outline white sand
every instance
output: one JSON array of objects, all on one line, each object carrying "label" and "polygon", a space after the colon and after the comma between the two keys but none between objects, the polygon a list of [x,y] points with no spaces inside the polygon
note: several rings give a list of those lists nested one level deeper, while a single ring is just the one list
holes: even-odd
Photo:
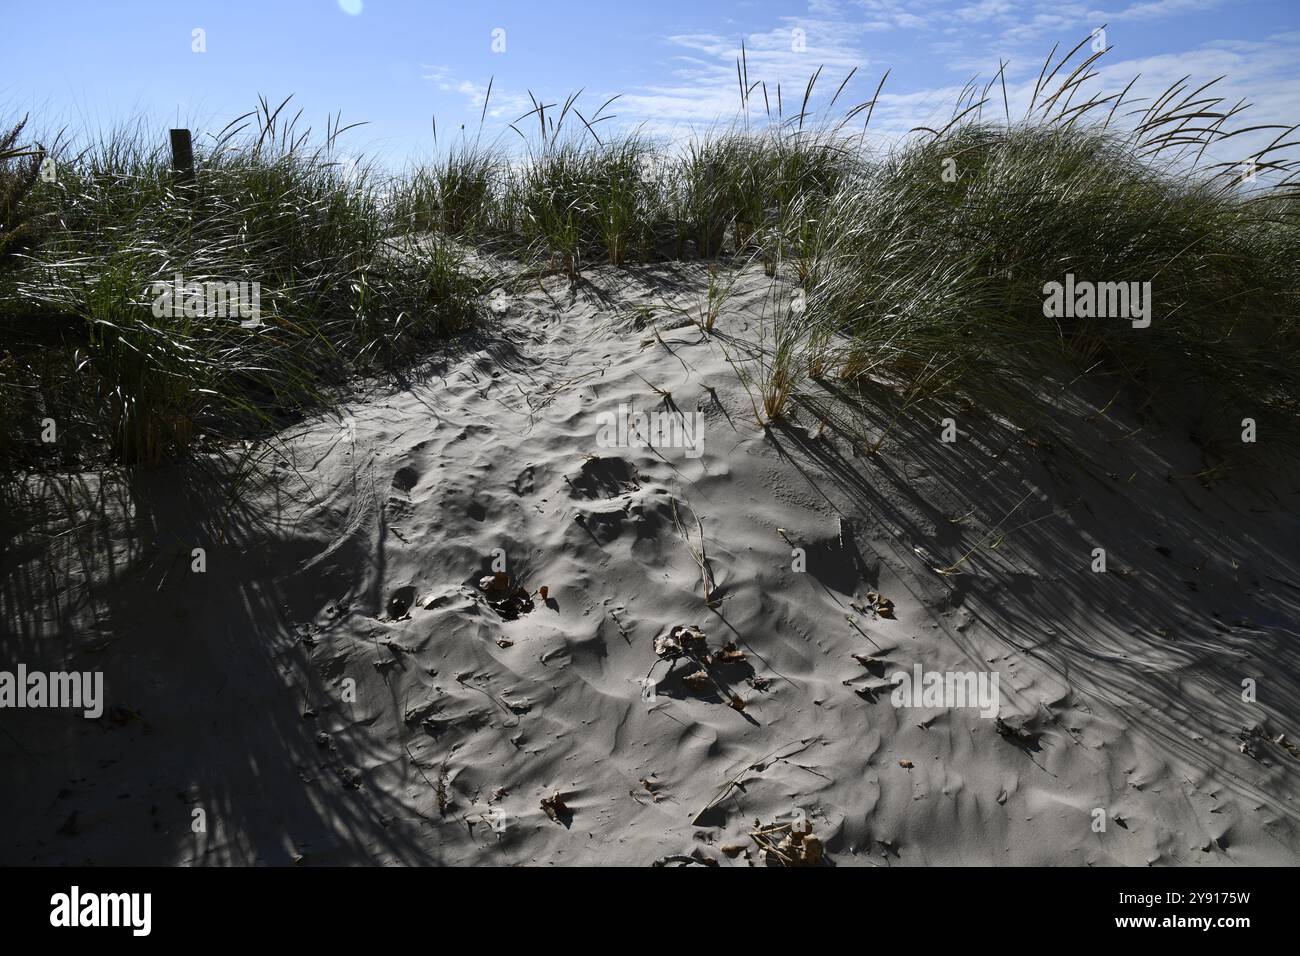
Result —
[{"label": "white sand", "polygon": [[[225,521],[175,474],[153,475],[133,508],[110,503],[58,539],[18,533],[4,554],[3,664],[104,670],[110,714],[96,722],[62,711],[3,711],[0,862],[637,864],[687,856],[733,866],[762,863],[749,836],[755,821],[806,819],[836,865],[1014,864],[1139,865],[1295,864],[1300,846],[1300,761],[1276,737],[1300,741],[1300,498],[1294,477],[1199,485],[1200,457],[1188,441],[1127,435],[1138,423],[1103,396],[1069,389],[1041,432],[1024,434],[975,410],[954,409],[960,440],[941,444],[939,421],[899,421],[875,455],[855,454],[841,433],[799,408],[803,428],[758,429],[750,401],[725,356],[753,340],[769,285],[754,271],[726,306],[713,341],[657,312],[662,343],[634,325],[637,307],[699,302],[701,266],[594,272],[575,295],[559,277],[513,296],[489,337],[463,340],[450,358],[346,407],[353,426],[322,418],[284,432],[276,481],[245,486]],[[889,683],[919,663],[925,670],[997,673],[1003,719],[1037,739],[1022,746],[973,709],[894,707]],[[597,415],[627,404],[647,413],[665,408],[652,386],[667,390],[680,411],[705,413],[704,454],[597,447]],[[745,660],[712,668],[724,691],[741,697],[744,711],[682,680],[695,666],[656,663],[655,640],[679,625],[698,625],[714,650],[733,641]],[[478,588],[498,547],[536,606],[504,621]],[[697,550],[700,520],[718,607],[706,607],[700,567],[674,521],[673,503]],[[895,619],[871,613],[868,591],[893,601]],[[570,812],[552,820],[540,803],[558,792]],[[1093,547],[1107,549],[1108,574],[1090,571]],[[190,572],[192,547],[206,548],[207,573]],[[792,571],[792,544],[807,551],[807,573]],[[1242,702],[1244,678],[1258,681],[1258,703]],[[640,681],[654,671],[657,699],[644,701]],[[191,832],[196,807],[206,815],[207,833]]]}]

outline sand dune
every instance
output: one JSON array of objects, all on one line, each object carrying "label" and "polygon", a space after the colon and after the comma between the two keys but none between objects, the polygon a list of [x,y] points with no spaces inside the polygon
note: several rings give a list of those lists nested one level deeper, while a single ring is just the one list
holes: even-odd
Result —
[{"label": "sand dune", "polygon": [[[1190,476],[1203,467],[1191,442],[1141,433],[1130,411],[1083,387],[1055,388],[1040,429],[1023,431],[973,408],[953,408],[958,440],[945,444],[937,419],[885,421],[813,383],[792,421],[761,428],[734,367],[758,338],[770,284],[759,268],[744,274],[710,338],[666,307],[694,308],[707,284],[703,265],[591,270],[575,291],[560,277],[524,280],[495,297],[493,332],[464,338],[404,383],[375,386],[341,411],[285,430],[263,472],[234,494],[185,471],[158,472],[112,488],[84,480],[88,504],[69,517],[42,486],[11,511],[20,528],[5,556],[4,629],[28,667],[103,669],[108,706],[100,721],[52,710],[6,712],[3,863],[767,864],[756,828],[813,834],[832,865],[1206,865],[1295,863],[1300,845],[1300,644],[1300,499],[1294,475],[1204,486]],[[601,447],[599,419],[628,412],[703,414],[702,455],[687,447]],[[997,679],[994,713],[972,706],[895,706],[895,683],[929,673]],[[874,454],[849,438],[853,426],[882,445]],[[206,571],[192,572],[192,548],[204,548]],[[1106,572],[1093,571],[1095,547],[1106,550]],[[1258,701],[1243,701],[1243,680],[1254,680]]]}]

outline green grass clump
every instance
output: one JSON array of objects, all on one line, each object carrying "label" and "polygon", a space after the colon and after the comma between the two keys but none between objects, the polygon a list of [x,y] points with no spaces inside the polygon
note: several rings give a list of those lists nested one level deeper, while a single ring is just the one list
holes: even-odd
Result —
[{"label": "green grass clump", "polygon": [[507,226],[499,221],[500,203],[497,195],[503,161],[494,152],[466,143],[452,146],[446,155],[435,163],[418,167],[399,182],[394,190],[392,214],[395,224],[413,233],[438,231],[465,239],[483,240],[505,232]]},{"label": "green grass clump", "polygon": [[36,239],[36,224],[26,200],[37,184],[44,151],[40,146],[23,144],[19,142],[27,122],[26,117],[5,131],[0,128],[0,270],[11,264],[14,257]]},{"label": "green grass clump", "polygon": [[775,113],[761,130],[735,127],[688,141],[681,150],[634,132],[601,137],[611,99],[586,118],[575,94],[559,105],[540,102],[508,127],[521,138],[522,148],[510,161],[499,144],[484,145],[481,134],[457,142],[437,161],[419,167],[396,186],[395,219],[417,230],[435,230],[464,241],[490,245],[519,258],[538,261],[575,278],[583,266],[678,258],[762,254],[765,260],[802,259],[815,216],[861,160],[857,150],[840,135],[843,126],[803,127],[804,114],[787,119]]},{"label": "green grass clump", "polygon": [[[322,403],[350,376],[397,366],[472,321],[478,284],[461,269],[460,255],[441,238],[399,253],[391,240],[387,179],[370,166],[345,163],[337,150],[338,128],[317,147],[265,103],[259,112],[239,119],[197,155],[193,179],[179,179],[140,128],[122,130],[59,162],[57,183],[39,183],[26,199],[27,212],[50,224],[40,242],[27,252],[0,309],[0,390],[5,408],[4,439],[10,460],[42,461],[41,422],[55,420],[61,448],[87,454],[99,446],[116,462],[149,465],[228,438],[249,437]],[[177,274],[187,282],[259,285],[260,324],[245,324],[239,315],[154,313],[155,282],[172,282]]]},{"label": "green grass clump", "polygon": [[[869,168],[830,203],[813,239],[815,257],[808,280],[809,324],[833,327],[847,336],[842,373],[858,382],[889,381],[906,397],[952,403],[957,392],[1003,414],[1024,412],[1025,384],[1063,360],[1094,379],[1110,378],[1130,391],[1141,409],[1193,413],[1197,435],[1207,444],[1231,445],[1243,417],[1253,417],[1278,435],[1295,432],[1298,388],[1300,266],[1295,258],[1300,206],[1290,190],[1243,195],[1230,170],[1204,170],[1186,159],[1189,133],[1166,141],[1156,131],[1178,127],[1188,107],[1170,102],[1169,113],[1149,114],[1136,130],[1085,122],[1087,110],[1075,110],[1065,122],[1055,113],[999,125],[970,119],[939,134],[914,139],[882,163]],[[1068,274],[1092,282],[1151,283],[1151,327],[1135,328],[1123,318],[1052,318],[1044,316],[1044,285]],[[1190,140],[1193,151],[1217,137],[1217,132]]]},{"label": "green grass clump", "polygon": [[653,239],[652,183],[646,174],[647,145],[631,137],[612,144],[570,142],[551,144],[523,164],[512,184],[513,197],[520,211],[523,234],[532,253],[551,260],[573,278],[585,261],[621,265],[631,257],[646,259],[646,244]]}]

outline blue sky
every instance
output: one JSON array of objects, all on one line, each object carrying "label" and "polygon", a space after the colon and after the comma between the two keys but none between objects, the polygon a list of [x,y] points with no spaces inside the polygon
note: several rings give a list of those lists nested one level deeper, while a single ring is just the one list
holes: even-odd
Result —
[{"label": "blue sky", "polygon": [[[255,105],[259,92],[276,101],[293,92],[306,122],[323,128],[327,112],[370,124],[351,135],[353,146],[396,162],[432,151],[431,117],[436,116],[443,141],[461,123],[476,129],[488,80],[495,78],[488,129],[498,131],[528,108],[528,89],[551,103],[582,87],[588,111],[616,92],[618,121],[672,136],[738,116],[735,62],[743,39],[748,52],[750,82],[766,79],[772,99],[779,81],[788,105],[818,65],[826,66],[820,86],[828,96],[851,68],[860,68],[840,103],[868,100],[883,69],[893,69],[871,126],[882,135],[895,137],[915,125],[943,121],[963,84],[976,73],[988,78],[1005,59],[1012,103],[1025,101],[1046,52],[1058,41],[1067,48],[1104,23],[1110,52],[1098,81],[1114,92],[1140,71],[1139,90],[1156,90],[1187,73],[1206,81],[1227,72],[1223,95],[1251,99],[1256,122],[1300,122],[1300,5],[1294,0],[1098,0],[1094,3],[996,0],[649,0],[645,2],[497,2],[426,0],[45,0],[39,3],[5,0],[0,38],[0,113],[33,113],[39,126],[106,127],[141,116],[161,131],[177,122],[209,130]],[[204,30],[206,53],[192,52],[194,29]]]}]

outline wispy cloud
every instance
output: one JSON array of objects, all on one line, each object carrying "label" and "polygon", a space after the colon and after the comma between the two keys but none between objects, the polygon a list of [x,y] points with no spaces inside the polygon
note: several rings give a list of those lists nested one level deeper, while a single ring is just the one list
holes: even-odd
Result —
[{"label": "wispy cloud", "polygon": [[[783,17],[779,25],[740,37],[727,37],[711,34],[681,34],[662,38],[675,52],[669,81],[635,89],[620,99],[620,110],[626,115],[642,118],[658,129],[713,123],[741,116],[742,88],[748,93],[750,112],[758,115],[797,112],[807,83],[820,66],[822,75],[815,90],[823,103],[852,70],[864,71],[871,65],[860,40],[878,29],[873,23],[810,17]],[[818,4],[816,8],[826,14],[835,12],[828,4]]]},{"label": "wispy cloud", "polygon": [[[422,65],[422,79],[435,85],[440,91],[456,95],[462,98],[467,111],[497,120],[512,121],[533,108],[532,102],[526,93],[506,90],[495,84],[491,87],[491,97],[488,101],[489,87],[487,83],[480,83],[453,76],[450,68],[444,65]],[[483,108],[486,101],[488,107],[484,115]]]},{"label": "wispy cloud", "polygon": [[1101,22],[1115,23],[1129,21],[1152,21],[1179,15],[1211,9],[1220,6],[1224,0],[1149,0],[1110,11],[1099,10],[1088,12],[1087,18]]}]

